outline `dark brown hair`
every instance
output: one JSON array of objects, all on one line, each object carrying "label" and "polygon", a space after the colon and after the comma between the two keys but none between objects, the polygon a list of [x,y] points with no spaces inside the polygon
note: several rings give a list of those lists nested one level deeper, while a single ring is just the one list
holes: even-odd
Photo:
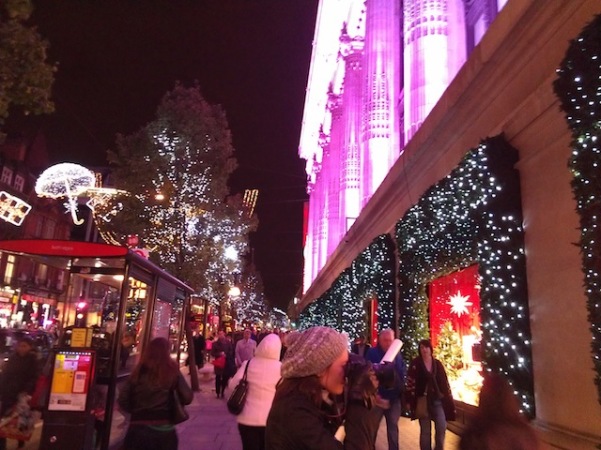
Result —
[{"label": "dark brown hair", "polygon": [[322,387],[318,378],[317,375],[311,375],[306,377],[292,378],[284,378],[277,384],[274,401],[287,396],[291,392],[296,391],[300,392],[307,396],[315,405],[319,407],[322,401]]},{"label": "dark brown hair", "polygon": [[163,338],[154,338],[147,346],[144,350],[140,360],[132,372],[131,378],[134,383],[139,381],[141,373],[143,372],[151,385],[168,389],[176,382],[179,370],[177,363],[171,358],[170,351],[170,345],[167,339]]}]

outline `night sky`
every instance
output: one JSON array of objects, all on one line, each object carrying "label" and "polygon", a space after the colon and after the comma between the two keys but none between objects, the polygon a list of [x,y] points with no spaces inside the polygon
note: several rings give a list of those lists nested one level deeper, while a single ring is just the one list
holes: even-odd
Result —
[{"label": "night sky", "polygon": [[178,80],[188,86],[197,80],[206,99],[223,106],[227,114],[239,166],[230,183],[232,193],[241,192],[248,187],[260,190],[257,208],[260,229],[251,236],[255,262],[263,277],[266,295],[274,306],[284,307],[300,287],[302,272],[302,201],[306,198],[304,164],[297,152],[317,6],[317,0],[35,0],[32,21],[50,44],[49,59],[59,64],[53,93],[56,113],[29,122],[45,133],[52,163],[70,161],[92,166],[106,165],[106,150],[114,147],[115,135],[132,133],[152,120],[161,98]]}]

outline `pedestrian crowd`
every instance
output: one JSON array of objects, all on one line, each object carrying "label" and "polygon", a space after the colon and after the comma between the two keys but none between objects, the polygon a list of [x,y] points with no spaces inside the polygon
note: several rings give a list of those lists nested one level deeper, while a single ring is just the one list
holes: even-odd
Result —
[{"label": "pedestrian crowd", "polygon": [[[428,339],[418,342],[419,355],[407,365],[399,351],[402,344],[390,329],[382,330],[373,348],[362,336],[355,339],[350,348],[347,336],[331,328],[318,326],[299,332],[294,331],[284,335],[270,334],[255,335],[251,330],[245,330],[238,340],[222,331],[202,345],[207,357],[212,359],[215,375],[215,391],[218,398],[227,398],[244,383],[244,407],[236,417],[243,450],[294,450],[299,449],[374,450],[380,422],[385,420],[388,450],[399,450],[399,421],[403,413],[418,422],[420,430],[419,450],[443,450],[447,423],[456,419],[454,403],[446,371],[442,363],[434,357],[432,344]],[[507,381],[499,375],[485,374],[478,413],[462,437],[460,450],[535,450],[540,447],[535,433],[520,412],[514,395]]]},{"label": "pedestrian crowd", "polygon": [[[196,335],[194,339],[194,357],[188,362],[191,370],[202,369],[207,361],[211,361],[215,375],[215,391],[217,398],[234,398],[239,408],[235,408],[238,429],[244,450],[374,450],[380,422],[385,420],[388,450],[399,450],[399,420],[404,412],[413,420],[418,420],[420,429],[419,450],[443,450],[448,421],[455,420],[454,402],[444,365],[434,357],[431,341],[423,340],[418,343],[419,354],[407,366],[400,351],[402,344],[389,329],[382,330],[373,348],[360,336],[350,348],[347,336],[329,327],[317,326],[301,332],[296,331],[283,335],[265,333],[259,336],[246,329],[237,341],[221,330],[212,340]],[[146,347],[128,379],[119,390],[118,407],[129,417],[123,450],[178,450],[178,438],[175,425],[187,418],[184,407],[192,401],[193,393],[175,361],[171,358],[169,341],[163,338],[154,338]],[[500,374],[485,374],[478,409],[462,436],[459,450],[537,450],[539,446],[536,434],[519,411],[517,400],[508,382]],[[41,370],[30,338],[23,338],[5,364],[0,380],[0,406],[2,415],[15,408],[23,394],[33,395]],[[0,432],[0,450],[6,448],[6,440]]]}]

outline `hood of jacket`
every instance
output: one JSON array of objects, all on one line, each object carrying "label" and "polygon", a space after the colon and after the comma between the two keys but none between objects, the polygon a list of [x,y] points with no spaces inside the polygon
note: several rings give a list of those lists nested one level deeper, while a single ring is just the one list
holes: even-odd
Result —
[{"label": "hood of jacket", "polygon": [[279,360],[282,346],[281,341],[278,335],[273,333],[269,334],[263,338],[257,347],[255,353],[255,357],[258,357],[270,359]]}]

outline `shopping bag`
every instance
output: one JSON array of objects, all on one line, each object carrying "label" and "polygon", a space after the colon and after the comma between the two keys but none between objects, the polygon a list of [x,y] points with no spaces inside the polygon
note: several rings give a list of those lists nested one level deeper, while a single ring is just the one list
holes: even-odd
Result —
[{"label": "shopping bag", "polygon": [[20,394],[17,404],[12,408],[10,410],[6,416],[0,419],[0,437],[14,439],[22,441],[27,441],[32,437],[36,417],[33,413],[29,405],[30,396],[26,394]]}]

